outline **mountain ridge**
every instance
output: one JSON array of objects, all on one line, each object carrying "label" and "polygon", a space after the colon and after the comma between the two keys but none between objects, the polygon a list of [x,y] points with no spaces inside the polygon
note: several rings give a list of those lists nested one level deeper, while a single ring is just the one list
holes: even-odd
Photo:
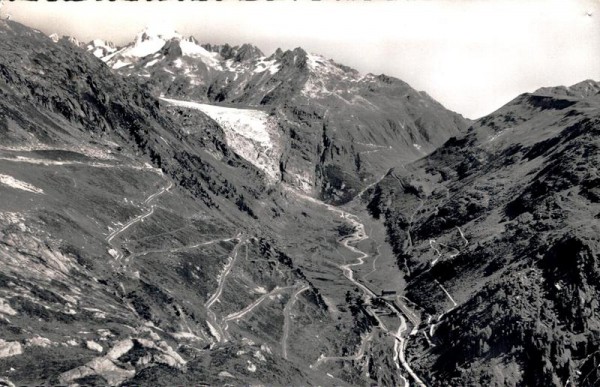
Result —
[{"label": "mountain ridge", "polygon": [[[392,158],[383,156],[398,152],[407,160],[415,159],[432,150],[452,135],[466,129],[470,121],[455,113],[449,111],[425,93],[416,91],[403,81],[383,75],[363,75],[351,68],[307,52],[300,47],[285,51],[279,49],[267,58],[256,46],[244,45],[237,47],[190,44],[195,47],[182,48],[182,44],[187,41],[174,31],[164,35],[149,36],[142,42],[143,31],[134,42],[125,45],[102,59],[119,74],[136,79],[151,90],[154,95],[174,100],[242,108],[265,108],[275,115],[281,134],[283,154],[281,180],[299,187],[304,191],[335,203],[343,203],[351,198],[393,164]],[[330,128],[323,127],[322,122],[327,122]],[[140,46],[151,42],[151,47]]]},{"label": "mountain ridge", "polygon": [[565,95],[565,91],[591,85],[586,81],[570,88],[558,87],[522,94],[495,112],[476,121],[466,134],[452,139],[428,156],[400,169],[394,169],[368,193],[370,213],[384,220],[400,267],[406,267],[407,281],[406,296],[421,307],[419,326],[427,332],[426,340],[416,339],[409,346],[413,363],[434,386],[443,382],[466,384],[488,382],[509,385],[531,385],[598,384],[598,374],[590,369],[596,345],[596,305],[591,300],[597,291],[588,284],[597,275],[598,231],[597,163],[599,159],[597,132],[600,125],[600,95],[596,92]]}]

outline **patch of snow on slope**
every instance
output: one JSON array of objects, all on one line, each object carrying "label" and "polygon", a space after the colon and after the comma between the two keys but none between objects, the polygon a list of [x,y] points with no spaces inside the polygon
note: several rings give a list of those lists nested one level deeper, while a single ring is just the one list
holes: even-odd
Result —
[{"label": "patch of snow on slope", "polygon": [[155,38],[155,37],[148,40],[142,41],[137,41],[133,46],[126,49],[121,53],[122,56],[127,57],[136,57],[141,58],[154,53],[158,51],[165,45],[166,41],[160,38]]},{"label": "patch of snow on slope", "polygon": [[93,55],[97,57],[97,58],[101,58],[105,53],[103,49],[101,48],[97,48],[93,51]]},{"label": "patch of snow on slope", "polygon": [[144,67],[150,67],[154,65],[160,60],[157,59],[155,59],[147,63]]},{"label": "patch of snow on slope", "polygon": [[232,59],[227,59],[227,60],[223,62],[223,68],[228,71],[236,73],[235,74],[235,78],[234,80],[238,77],[238,73],[242,73],[247,70],[238,62],[236,62]]},{"label": "patch of snow on slope", "polygon": [[117,60],[112,66],[112,68],[116,70],[117,69],[127,66],[131,64],[131,62],[125,62],[121,60]]},{"label": "patch of snow on slope", "polygon": [[338,65],[334,61],[318,55],[312,54],[307,54],[307,64],[311,71],[311,72],[320,77],[326,77],[335,76],[346,80],[353,79],[358,79],[362,76],[358,71]]},{"label": "patch of snow on slope", "polygon": [[99,58],[101,58],[113,53],[117,50],[112,44],[105,41],[101,39],[95,39],[86,46],[87,51],[93,51],[93,55]]},{"label": "patch of snow on slope", "polygon": [[227,144],[238,154],[265,172],[270,183],[280,180],[279,161],[282,153],[280,137],[275,123],[266,112],[259,110],[233,108],[162,98],[161,99],[177,106],[200,110],[218,123],[224,131]]},{"label": "patch of snow on slope", "polygon": [[314,71],[318,69],[319,66],[323,66],[327,63],[326,59],[320,56],[312,54],[307,54],[307,63],[310,69]]},{"label": "patch of snow on slope", "polygon": [[491,136],[488,138],[488,142],[493,142],[506,133],[511,128],[508,128],[504,129]]},{"label": "patch of snow on slope", "polygon": [[40,194],[44,194],[43,190],[36,187],[28,183],[18,180],[13,177],[8,175],[0,174],[0,183],[10,187],[31,192]]},{"label": "patch of snow on slope", "polygon": [[217,53],[210,52],[201,46],[193,42],[185,40],[181,40],[180,45],[183,55],[193,57],[199,58],[208,66],[215,68],[221,69],[222,67],[220,63],[220,55]]},{"label": "patch of snow on slope", "polygon": [[355,81],[359,79],[360,75],[357,71],[349,69],[344,69],[331,60],[329,60],[321,56],[313,54],[307,54],[307,65],[311,71],[308,79],[302,92],[306,97],[313,98],[333,94],[337,94],[336,87],[339,80],[351,81]]},{"label": "patch of snow on slope", "polygon": [[267,71],[272,75],[274,74],[280,70],[280,64],[278,64],[276,60],[272,60],[268,61],[263,57],[257,62],[256,67],[254,71],[256,73],[261,73]]},{"label": "patch of snow on slope", "polygon": [[310,76],[304,86],[302,92],[306,97],[313,98],[317,98],[320,96],[331,94],[331,93],[327,88],[323,80],[312,76]]}]

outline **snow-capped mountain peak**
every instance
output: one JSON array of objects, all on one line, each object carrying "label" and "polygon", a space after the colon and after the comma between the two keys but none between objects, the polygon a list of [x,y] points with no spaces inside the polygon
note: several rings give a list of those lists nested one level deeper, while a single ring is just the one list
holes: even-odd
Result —
[{"label": "snow-capped mountain peak", "polygon": [[180,39],[183,37],[175,31],[170,29],[153,27],[151,28],[146,28],[136,36],[134,43],[126,46],[121,50],[120,56],[131,58],[141,58],[158,52],[166,43],[168,41],[172,39]]},{"label": "snow-capped mountain peak", "polygon": [[155,40],[161,40],[166,41],[175,38],[180,39],[184,38],[175,29],[168,26],[162,25],[156,25],[152,26],[148,26],[136,36],[136,43],[140,42]]},{"label": "snow-capped mountain peak", "polygon": [[298,90],[300,96],[311,99],[336,98],[342,101],[357,101],[346,94],[356,92],[357,84],[364,78],[358,71],[339,64],[322,56],[310,53],[300,47],[285,51],[278,49],[268,57],[257,47],[248,43],[235,46],[228,45],[201,44],[193,36],[185,37],[173,29],[162,27],[150,27],[140,32],[132,42],[115,51],[101,50],[96,47],[103,47],[102,42],[86,47],[114,69],[119,71],[124,75],[133,75],[146,80],[159,94],[168,91],[169,96],[182,97],[194,97],[196,101],[242,99],[257,105],[274,103],[274,101],[289,97],[290,90]]},{"label": "snow-capped mountain peak", "polygon": [[[115,52],[111,52],[101,57],[111,68],[117,69],[134,65],[149,56],[153,56],[153,63],[157,63],[168,56],[169,61],[174,60],[173,55],[194,58],[198,58],[208,67],[219,69],[221,68],[220,63],[221,59],[218,53],[210,52],[200,45],[195,38],[191,36],[187,38],[171,28],[163,26],[146,27],[144,30],[137,34],[134,41]],[[87,48],[95,53],[102,54],[101,53],[93,48]]]}]

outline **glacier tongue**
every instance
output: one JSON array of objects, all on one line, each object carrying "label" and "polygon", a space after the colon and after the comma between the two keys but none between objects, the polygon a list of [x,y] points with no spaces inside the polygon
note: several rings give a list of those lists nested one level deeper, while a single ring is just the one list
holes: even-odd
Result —
[{"label": "glacier tongue", "polygon": [[224,131],[227,144],[239,155],[266,173],[269,183],[274,183],[281,179],[279,164],[282,152],[281,140],[276,123],[266,112],[259,110],[233,108],[165,98],[160,99],[177,106],[199,110],[206,114],[218,123]]}]

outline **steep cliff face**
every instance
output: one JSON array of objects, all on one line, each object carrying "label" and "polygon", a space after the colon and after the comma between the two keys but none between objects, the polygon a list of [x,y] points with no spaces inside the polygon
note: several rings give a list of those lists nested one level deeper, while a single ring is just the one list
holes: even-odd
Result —
[{"label": "steep cliff face", "polygon": [[[274,117],[282,151],[280,155],[278,177],[289,184],[332,203],[345,203],[393,166],[417,159],[430,152],[450,137],[466,129],[469,122],[459,115],[447,110],[423,92],[418,92],[400,80],[385,76],[363,75],[352,69],[298,48],[286,51],[278,50],[268,57],[251,45],[231,46],[199,45],[194,38],[185,38],[174,32],[145,31],[139,34],[135,41],[102,58],[110,66],[119,73],[136,79],[158,95],[174,100],[207,104],[219,104],[232,108],[260,108]],[[88,50],[100,52],[91,44]]]},{"label": "steep cliff face", "polygon": [[417,372],[434,385],[491,383],[498,385],[593,385],[598,383],[598,375],[593,366],[598,348],[596,287],[593,283],[598,275],[598,252],[600,248],[600,204],[598,200],[598,167],[600,160],[600,96],[597,82],[587,81],[570,87],[547,88],[520,96],[494,113],[475,122],[466,135],[451,139],[429,156],[401,169],[393,169],[384,180],[370,191],[368,205],[373,215],[384,220],[399,264],[407,273],[407,297],[416,303],[421,311],[420,326],[429,337],[415,338],[409,346]]}]

